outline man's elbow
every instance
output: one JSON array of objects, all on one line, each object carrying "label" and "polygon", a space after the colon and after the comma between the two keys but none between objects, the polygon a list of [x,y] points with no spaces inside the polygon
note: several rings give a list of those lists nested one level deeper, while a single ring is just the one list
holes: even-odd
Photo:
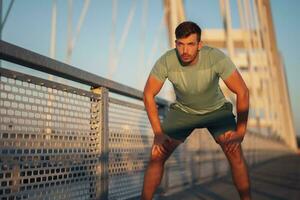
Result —
[{"label": "man's elbow", "polygon": [[249,90],[246,86],[244,89],[243,87],[243,91],[242,89],[238,94],[238,96],[242,97],[244,99],[249,99]]},{"label": "man's elbow", "polygon": [[154,94],[150,92],[146,91],[143,91],[143,101],[145,102],[149,100],[150,99],[154,98]]}]

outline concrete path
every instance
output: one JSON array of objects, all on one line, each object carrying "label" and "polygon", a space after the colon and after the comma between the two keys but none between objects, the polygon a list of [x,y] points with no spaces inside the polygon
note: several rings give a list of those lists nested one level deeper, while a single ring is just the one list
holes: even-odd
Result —
[{"label": "concrete path", "polygon": [[[250,175],[252,186],[252,194],[253,200],[300,200],[300,155],[294,154],[296,155],[290,155],[284,156],[260,163],[250,169]],[[176,193],[166,196],[160,197],[159,200],[238,200],[239,198],[238,194],[232,182],[231,175],[228,175],[217,180],[211,182],[198,185],[181,192]]]}]

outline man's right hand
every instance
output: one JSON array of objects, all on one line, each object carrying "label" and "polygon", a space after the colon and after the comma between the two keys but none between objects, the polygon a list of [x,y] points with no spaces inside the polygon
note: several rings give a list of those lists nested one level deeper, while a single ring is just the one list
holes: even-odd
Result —
[{"label": "man's right hand", "polygon": [[155,134],[154,138],[154,142],[152,150],[153,152],[151,153],[157,152],[161,154],[166,154],[167,152],[166,147],[164,147],[164,143],[165,144],[169,142],[171,142],[171,138],[167,135],[162,133],[158,134]]}]

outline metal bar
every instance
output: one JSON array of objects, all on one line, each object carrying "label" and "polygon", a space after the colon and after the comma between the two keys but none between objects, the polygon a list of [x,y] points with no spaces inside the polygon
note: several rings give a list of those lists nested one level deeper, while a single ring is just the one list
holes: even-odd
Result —
[{"label": "metal bar", "polygon": [[98,95],[89,91],[77,88],[67,85],[59,83],[36,77],[18,72],[3,68],[0,68],[0,75],[9,78],[15,79],[26,82],[33,83],[37,85],[43,86],[67,92],[81,95],[91,97],[91,98],[98,97]]},{"label": "metal bar", "polygon": [[118,4],[117,0],[112,0],[112,19],[111,30],[110,39],[109,52],[109,56],[108,65],[110,72],[112,67],[113,68],[115,65],[115,61],[114,56],[116,53],[117,52],[116,47],[116,30],[117,24]]},{"label": "metal bar", "polygon": [[[77,26],[77,28],[73,38],[70,39],[70,43],[68,43],[68,47],[67,56],[66,60],[68,64],[71,62],[71,58],[75,44],[76,44],[77,39],[79,36],[83,22],[85,18],[87,11],[89,7],[90,0],[85,0],[80,16]],[[72,9],[72,5],[70,7],[71,11]],[[72,11],[70,12],[72,13]],[[72,18],[72,14],[71,15]]]},{"label": "metal bar", "polygon": [[50,47],[50,57],[54,59],[56,55],[56,30],[57,14],[57,4],[56,0],[53,0],[52,11],[51,26],[51,30]]},{"label": "metal bar", "polygon": [[116,57],[113,58],[112,63],[113,65],[110,66],[109,71],[108,78],[110,79],[112,78],[115,71],[118,66],[119,60],[120,62],[120,57],[126,41],[128,33],[132,23],[132,20],[135,14],[136,6],[136,1],[133,1],[131,7],[131,8],[128,15],[127,20],[124,26],[123,33],[122,33],[119,45],[117,49]]},{"label": "metal bar", "polygon": [[[36,70],[44,72],[67,79],[84,84],[92,86],[94,88],[101,87],[99,86],[105,87],[112,92],[130,97],[136,99],[143,100],[143,94],[140,90],[120,84],[114,81],[110,80],[104,78],[69,65],[50,58],[31,51],[17,46],[1,40],[0,43],[0,59],[1,59],[30,68]],[[169,103],[165,100],[160,98],[156,98],[157,102],[160,106],[165,106]]]},{"label": "metal bar", "polygon": [[[100,160],[100,177],[97,178],[96,199],[108,199],[109,171],[108,172],[109,166],[109,157],[108,159],[109,151],[109,128],[108,115],[109,109],[108,111],[109,103],[109,93],[108,89],[103,87],[99,87],[99,88],[92,89],[92,93],[93,92],[101,96],[101,100],[97,102],[100,109],[99,116],[99,126],[96,140],[99,141],[99,149],[101,153]],[[97,151],[98,153],[98,148]]]},{"label": "metal bar", "polygon": [[11,0],[10,5],[9,3],[9,7],[7,11],[3,20],[3,23],[1,20],[1,24],[0,31],[1,33],[3,29],[9,14],[13,5],[14,1],[15,0]]},{"label": "metal bar", "polygon": [[131,108],[139,110],[141,110],[145,111],[145,107],[141,105],[136,104],[126,101],[118,99],[111,97],[109,99],[110,104],[111,103],[115,103],[113,104],[121,105]]},{"label": "metal bar", "polygon": [[72,33],[73,27],[72,29],[73,21],[73,0],[68,0],[68,18],[67,33],[68,37],[67,35],[67,51],[65,60],[67,64],[71,63],[69,61],[70,59],[69,58],[71,54],[72,44],[71,45],[72,41]]},{"label": "metal bar", "polygon": [[[2,27],[2,19],[3,5],[3,0],[0,0],[0,24]],[[0,29],[0,38],[2,41],[2,29]]]}]

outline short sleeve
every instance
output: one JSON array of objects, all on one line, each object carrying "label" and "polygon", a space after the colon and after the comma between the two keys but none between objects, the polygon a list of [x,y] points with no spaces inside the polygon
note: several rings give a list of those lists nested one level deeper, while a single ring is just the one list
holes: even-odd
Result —
[{"label": "short sleeve", "polygon": [[217,73],[219,77],[220,77],[224,80],[226,79],[235,71],[236,67],[234,63],[232,61],[228,56],[226,56],[223,58],[214,65],[215,72]]},{"label": "short sleeve", "polygon": [[164,57],[161,57],[155,64],[152,69],[150,73],[150,75],[153,75],[154,76],[159,80],[163,82],[165,81],[168,76],[167,77],[168,72],[167,74],[167,68],[166,64],[165,59]]}]

